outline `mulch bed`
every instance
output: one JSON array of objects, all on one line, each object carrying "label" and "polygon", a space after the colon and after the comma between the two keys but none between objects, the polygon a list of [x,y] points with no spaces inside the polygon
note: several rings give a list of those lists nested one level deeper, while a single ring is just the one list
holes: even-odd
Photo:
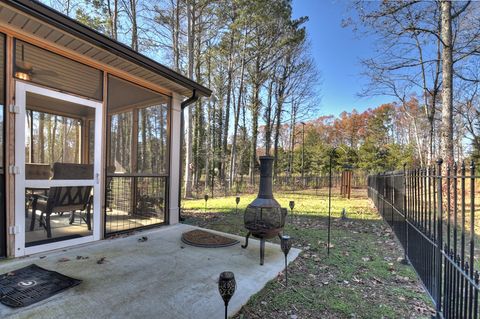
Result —
[{"label": "mulch bed", "polygon": [[181,238],[184,243],[190,245],[198,247],[211,248],[215,248],[231,246],[239,243],[239,241],[231,238],[226,237],[209,232],[202,230],[197,229],[183,233]]}]

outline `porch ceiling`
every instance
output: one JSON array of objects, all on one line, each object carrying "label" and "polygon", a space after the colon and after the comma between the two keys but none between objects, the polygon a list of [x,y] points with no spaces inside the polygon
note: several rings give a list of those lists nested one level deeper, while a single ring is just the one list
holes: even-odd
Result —
[{"label": "porch ceiling", "polygon": [[191,96],[194,89],[202,96],[209,96],[212,92],[207,88],[140,54],[126,46],[105,36],[38,2],[29,0],[9,0],[0,4],[0,26],[6,27],[24,35],[36,38],[49,44],[69,52],[74,52],[95,62],[127,73],[133,76],[162,87],[171,92],[175,92],[184,96]]}]

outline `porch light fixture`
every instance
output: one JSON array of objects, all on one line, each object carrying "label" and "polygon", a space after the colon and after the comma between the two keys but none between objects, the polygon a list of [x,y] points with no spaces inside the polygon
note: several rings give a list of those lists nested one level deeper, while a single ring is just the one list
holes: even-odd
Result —
[{"label": "porch light fixture", "polygon": [[15,77],[21,80],[29,81],[31,80],[31,76],[27,73],[22,71],[16,71],[15,73]]},{"label": "porch light fixture", "polygon": [[221,296],[224,301],[225,309],[225,319],[227,319],[228,309],[228,304],[230,300],[235,292],[236,286],[235,276],[234,276],[233,272],[227,271],[226,272],[222,272],[219,277],[218,286],[219,292]]},{"label": "porch light fixture", "polygon": [[290,250],[292,245],[291,241],[291,237],[287,235],[282,235],[281,238],[281,249],[285,256],[285,275],[286,285],[288,288],[288,269],[287,256]]}]

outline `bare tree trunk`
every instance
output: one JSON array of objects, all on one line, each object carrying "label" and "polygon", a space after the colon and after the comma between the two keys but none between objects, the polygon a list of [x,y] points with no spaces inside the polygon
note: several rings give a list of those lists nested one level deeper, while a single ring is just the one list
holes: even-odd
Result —
[{"label": "bare tree trunk", "polygon": [[130,9],[131,29],[131,48],[136,51],[138,51],[139,45],[138,34],[137,13],[137,0],[130,0]]},{"label": "bare tree trunk", "polygon": [[[288,67],[284,66],[282,75],[280,78],[276,92],[277,107],[275,117],[276,121],[274,139],[274,170],[273,174],[275,180],[277,178],[279,162],[278,158],[279,144],[280,133],[283,108],[284,103],[285,99],[286,83],[288,75],[287,68]],[[286,58],[286,65],[290,64],[290,54]]]},{"label": "bare tree trunk", "polygon": [[[193,147],[192,139],[193,141],[192,127],[193,129],[192,111],[191,107],[188,107],[187,116],[186,136],[185,143],[186,147],[185,166],[185,197],[192,197],[192,174],[193,152]],[[193,79],[194,63],[194,49],[195,29],[194,8],[192,8],[192,4],[188,0],[187,5],[188,36],[188,75],[190,79]]]},{"label": "bare tree trunk", "polygon": [[[193,160],[194,164],[193,175],[193,180],[196,190],[198,187],[201,175],[200,164],[200,152],[203,145],[203,127],[204,123],[203,118],[203,105],[202,100],[198,100],[195,105],[194,119],[193,144]],[[201,77],[201,67],[200,63],[201,55],[201,38],[202,30],[198,27],[195,31],[195,41],[196,45],[194,48],[195,55],[194,56],[195,77],[200,83]],[[200,22],[200,17],[196,17],[195,18],[195,26],[201,26],[200,23],[197,23],[197,18],[199,19],[198,22]]]},{"label": "bare tree trunk", "polygon": [[[108,16],[109,14],[108,20],[108,24],[110,28],[110,37],[116,40],[118,39],[118,0],[108,0],[107,2]],[[112,6],[112,1],[113,3],[113,9]]]},{"label": "bare tree trunk", "polygon": [[265,153],[268,157],[270,155],[272,126],[272,102],[273,88],[274,80],[272,79],[269,84],[268,91],[268,95],[267,100],[268,98],[266,113],[265,134]]},{"label": "bare tree trunk", "polygon": [[295,142],[295,138],[296,132],[295,134],[296,122],[296,110],[295,103],[296,102],[292,101],[292,107],[290,125],[291,134],[290,137],[290,151],[288,164],[289,176],[292,176],[293,172],[293,164],[294,154]]},{"label": "bare tree trunk", "polygon": [[39,163],[45,163],[45,140],[44,127],[45,117],[45,113],[41,112],[40,111],[39,118]]},{"label": "bare tree trunk", "polygon": [[204,186],[205,190],[208,188],[210,176],[210,158],[213,157],[212,146],[212,135],[213,137],[212,126],[213,120],[212,111],[213,107],[212,106],[212,102],[211,99],[208,103],[207,112],[207,146],[205,160],[205,181]]},{"label": "bare tree trunk", "polygon": [[451,2],[448,0],[443,0],[440,2],[441,8],[441,36],[443,48],[442,53],[442,117],[441,140],[441,155],[443,158],[445,163],[451,165],[454,161],[453,128],[453,64],[452,31]]},{"label": "bare tree trunk", "polygon": [[260,88],[258,84],[254,84],[253,91],[252,119],[252,129],[251,148],[250,161],[249,174],[250,184],[253,185],[255,184],[254,176],[255,174],[255,169],[257,161],[257,157],[256,150],[257,146],[258,130],[258,121],[260,104],[259,99]]},{"label": "bare tree trunk", "polygon": [[175,4],[171,3],[174,11],[174,17],[173,38],[173,49],[174,65],[175,71],[179,72],[180,70],[180,48],[179,44],[180,34],[180,0],[176,0]]},{"label": "bare tree trunk", "polygon": [[[141,171],[143,171],[147,169],[147,142],[146,144],[147,138],[147,113],[144,109],[141,113],[141,130],[142,142],[141,149],[142,155],[142,159],[140,163],[137,162],[137,165],[141,164]],[[136,154],[133,155],[136,156]]]},{"label": "bare tree trunk", "polygon": [[236,109],[234,121],[234,129],[232,145],[231,158],[230,165],[229,188],[231,189],[233,185],[233,179],[236,178],[236,172],[237,144],[237,138],[238,126],[240,115],[241,102],[244,83],[245,63],[245,57],[246,39],[243,46],[241,62],[241,68],[239,89],[238,98]]},{"label": "bare tree trunk", "polygon": [[[421,69],[423,95],[425,111],[426,116],[428,120],[429,126],[429,141],[427,158],[428,163],[432,164],[433,159],[434,129],[435,122],[434,122],[436,102],[437,83],[438,73],[440,71],[438,68],[435,78],[432,91],[429,91],[427,84],[427,76],[424,62],[423,53],[423,49],[420,41],[418,37],[418,33],[413,33],[414,36],[419,56],[419,62]],[[421,165],[424,165],[423,160],[422,151],[420,151],[419,154]],[[429,98],[431,98],[431,104],[429,108]],[[440,55],[440,47],[438,47],[438,52]],[[416,122],[415,124],[415,131],[416,129]],[[436,64],[440,63],[440,61]]]},{"label": "bare tree trunk", "polygon": [[63,123],[62,128],[62,162],[64,163],[68,162],[67,157],[68,150],[67,147],[67,135],[68,131],[67,124],[67,118],[63,116],[62,125]]},{"label": "bare tree trunk", "polygon": [[76,122],[75,125],[75,137],[74,162],[77,163],[81,163],[82,161],[80,157],[80,141],[81,137],[80,132],[80,126],[78,122]]},{"label": "bare tree trunk", "polygon": [[226,185],[226,172],[225,174],[227,160],[226,159],[228,140],[229,122],[231,99],[232,88],[233,68],[233,55],[234,33],[232,32],[231,34],[229,48],[228,72],[227,81],[227,93],[225,109],[225,118],[223,135],[222,156],[222,165],[220,173],[222,178],[223,185]]}]

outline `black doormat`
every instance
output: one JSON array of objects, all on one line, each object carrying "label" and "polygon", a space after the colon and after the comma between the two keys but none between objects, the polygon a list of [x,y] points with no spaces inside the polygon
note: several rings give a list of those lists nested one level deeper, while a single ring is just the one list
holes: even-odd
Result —
[{"label": "black doormat", "polygon": [[2,275],[0,275],[0,302],[5,305],[16,308],[30,305],[50,297],[66,289],[80,284],[81,280],[74,279],[53,271],[46,270],[34,264]]},{"label": "black doormat", "polygon": [[197,229],[183,233],[181,238],[184,243],[194,246],[198,247],[211,248],[217,248],[231,246],[240,242],[237,240],[219,235],[205,231]]}]

